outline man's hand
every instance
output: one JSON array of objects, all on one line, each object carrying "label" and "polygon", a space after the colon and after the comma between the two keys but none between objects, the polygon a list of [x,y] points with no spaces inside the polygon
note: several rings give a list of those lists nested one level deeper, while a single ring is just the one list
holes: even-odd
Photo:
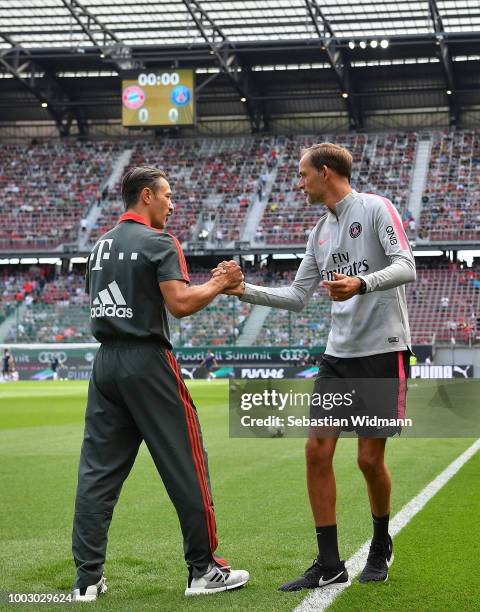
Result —
[{"label": "man's hand", "polygon": [[212,272],[212,278],[217,279],[223,283],[223,292],[227,293],[239,287],[244,280],[244,276],[240,267],[234,260],[221,262]]},{"label": "man's hand", "polygon": [[212,274],[212,277],[216,277],[227,272],[228,267],[239,267],[238,263],[237,262],[233,260],[228,260],[230,261],[223,260],[225,261],[220,262],[215,268],[211,270]]},{"label": "man's hand", "polygon": [[358,294],[360,289],[361,284],[359,278],[333,272],[334,281],[323,281],[322,284],[327,290],[332,301],[345,301]]},{"label": "man's hand", "polygon": [[246,283],[242,282],[240,284],[235,287],[230,289],[226,289],[226,290],[222,292],[227,295],[233,295],[239,297],[239,298],[243,296],[245,289],[245,284]]},{"label": "man's hand", "polygon": [[192,286],[187,286],[185,281],[176,280],[162,281],[159,285],[166,305],[172,315],[178,318],[184,317],[199,311],[212,302],[215,297],[224,292],[236,289],[242,285],[244,276],[240,268],[233,260],[232,262],[224,262],[226,265],[222,267],[218,274],[214,274],[207,282],[200,285]]},{"label": "man's hand", "polygon": [[[216,278],[221,277],[224,275],[232,274],[232,270],[236,273],[241,272],[240,266],[233,260],[229,261],[222,261],[216,268],[212,270],[212,278]],[[244,277],[242,272],[241,276],[241,280],[234,285],[229,284],[222,292],[227,295],[234,295],[240,298],[243,294],[245,289],[244,282]]]}]

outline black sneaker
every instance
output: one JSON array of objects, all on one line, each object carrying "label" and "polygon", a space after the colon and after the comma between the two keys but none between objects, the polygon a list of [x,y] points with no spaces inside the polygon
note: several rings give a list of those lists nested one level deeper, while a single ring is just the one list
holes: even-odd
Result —
[{"label": "black sneaker", "polygon": [[388,539],[385,541],[380,541],[372,540],[366,564],[359,578],[360,582],[365,583],[371,581],[387,581],[388,577],[388,569],[392,564],[394,559],[392,538],[388,534]]},{"label": "black sneaker", "polygon": [[277,591],[284,591],[288,592],[297,591],[304,589],[313,589],[334,584],[342,584],[348,582],[348,574],[343,561],[336,567],[332,568],[324,566],[317,557],[311,567],[309,567],[303,575],[295,580],[286,583],[279,587]]}]

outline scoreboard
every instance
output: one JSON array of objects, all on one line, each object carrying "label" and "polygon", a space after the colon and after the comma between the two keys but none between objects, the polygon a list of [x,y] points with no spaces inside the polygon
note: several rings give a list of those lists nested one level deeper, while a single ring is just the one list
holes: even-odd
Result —
[{"label": "scoreboard", "polygon": [[179,69],[176,70],[141,72],[135,78],[122,81],[122,125],[128,127],[168,126],[179,125],[193,125],[195,118],[195,106],[194,73],[192,69]]}]

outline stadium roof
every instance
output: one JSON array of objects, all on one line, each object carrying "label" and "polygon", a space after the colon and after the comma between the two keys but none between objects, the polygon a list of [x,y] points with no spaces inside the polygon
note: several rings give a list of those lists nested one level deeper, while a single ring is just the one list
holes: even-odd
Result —
[{"label": "stadium roof", "polygon": [[62,134],[69,134],[73,119],[83,134],[91,123],[121,119],[121,79],[136,78],[137,71],[192,68],[196,71],[197,116],[203,120],[234,120],[246,118],[254,132],[271,129],[271,120],[316,115],[342,117],[342,129],[363,129],[366,118],[378,112],[391,115],[393,111],[441,113],[440,125],[447,115],[449,123],[461,124],[462,118],[480,109],[480,0],[338,0],[320,4],[320,0],[0,0],[0,124],[19,121],[53,120]]},{"label": "stadium roof", "polygon": [[[318,33],[310,11],[316,12],[326,30],[326,35],[341,39],[357,39],[363,37],[388,37],[433,34],[437,31],[431,11],[438,13],[443,33],[480,33],[480,3],[476,0],[335,0],[329,3],[320,3],[315,0],[206,0],[190,1],[159,0],[155,1],[109,0],[0,0],[0,48],[10,48],[11,42],[32,49],[59,47],[85,48],[110,44],[116,41],[128,46],[147,45],[192,45],[204,43],[204,38],[192,14],[192,10],[200,16],[208,29],[213,21],[221,34],[233,43],[300,40],[315,39]],[[101,28],[110,33],[102,39]]]}]

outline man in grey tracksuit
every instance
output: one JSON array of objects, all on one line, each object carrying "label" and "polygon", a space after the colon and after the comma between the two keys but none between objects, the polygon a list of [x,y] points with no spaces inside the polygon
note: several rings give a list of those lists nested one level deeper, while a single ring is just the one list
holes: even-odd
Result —
[{"label": "man in grey tracksuit", "polygon": [[72,549],[76,570],[73,598],[74,602],[92,602],[107,589],[104,574],[108,533],[114,510],[124,482],[132,469],[141,443],[145,442],[178,516],[183,536],[184,555],[188,567],[187,596],[218,593],[238,588],[249,582],[249,574],[244,570],[233,570],[217,552],[218,541],[207,460],[196,407],[181,375],[179,364],[172,353],[167,312],[179,318],[193,314],[208,305],[227,287],[237,285],[244,277],[238,270],[195,286],[190,286],[187,265],[181,246],[175,237],[164,230],[173,211],[172,192],[166,175],[161,169],[140,166],[131,168],[122,179],[122,195],[126,209],[118,224],[97,241],[88,259],[85,288],[90,296],[90,316],[92,332],[101,345],[96,355],[89,384],[84,436],[80,457],[72,539]]},{"label": "man in grey tracksuit", "polygon": [[[305,256],[290,287],[270,288],[243,283],[227,293],[236,295],[243,301],[296,311],[300,311],[307,303],[320,283],[326,288],[332,301],[332,323],[327,345],[315,384],[315,392],[320,393],[335,379],[393,379],[396,391],[384,401],[387,413],[402,420],[405,409],[406,381],[409,369],[409,355],[411,343],[404,284],[415,280],[415,262],[398,213],[390,201],[379,195],[358,193],[349,186],[353,159],[347,150],[327,142],[304,150],[299,167],[300,178],[299,187],[305,192],[310,203],[322,202],[327,208],[309,236]],[[336,490],[332,461],[340,430],[327,437],[310,436],[306,445],[307,479],[311,506],[315,521],[319,554],[315,562],[301,577],[283,585],[279,590],[292,591],[347,582],[348,574],[338,552],[335,504]],[[358,437],[358,462],[366,480],[373,518],[374,533],[367,563],[359,579],[364,582],[386,580],[393,555],[392,541],[388,533],[391,481],[384,459],[386,437],[396,431],[387,431],[380,437]],[[375,394],[375,384],[367,384],[371,388]]]}]

